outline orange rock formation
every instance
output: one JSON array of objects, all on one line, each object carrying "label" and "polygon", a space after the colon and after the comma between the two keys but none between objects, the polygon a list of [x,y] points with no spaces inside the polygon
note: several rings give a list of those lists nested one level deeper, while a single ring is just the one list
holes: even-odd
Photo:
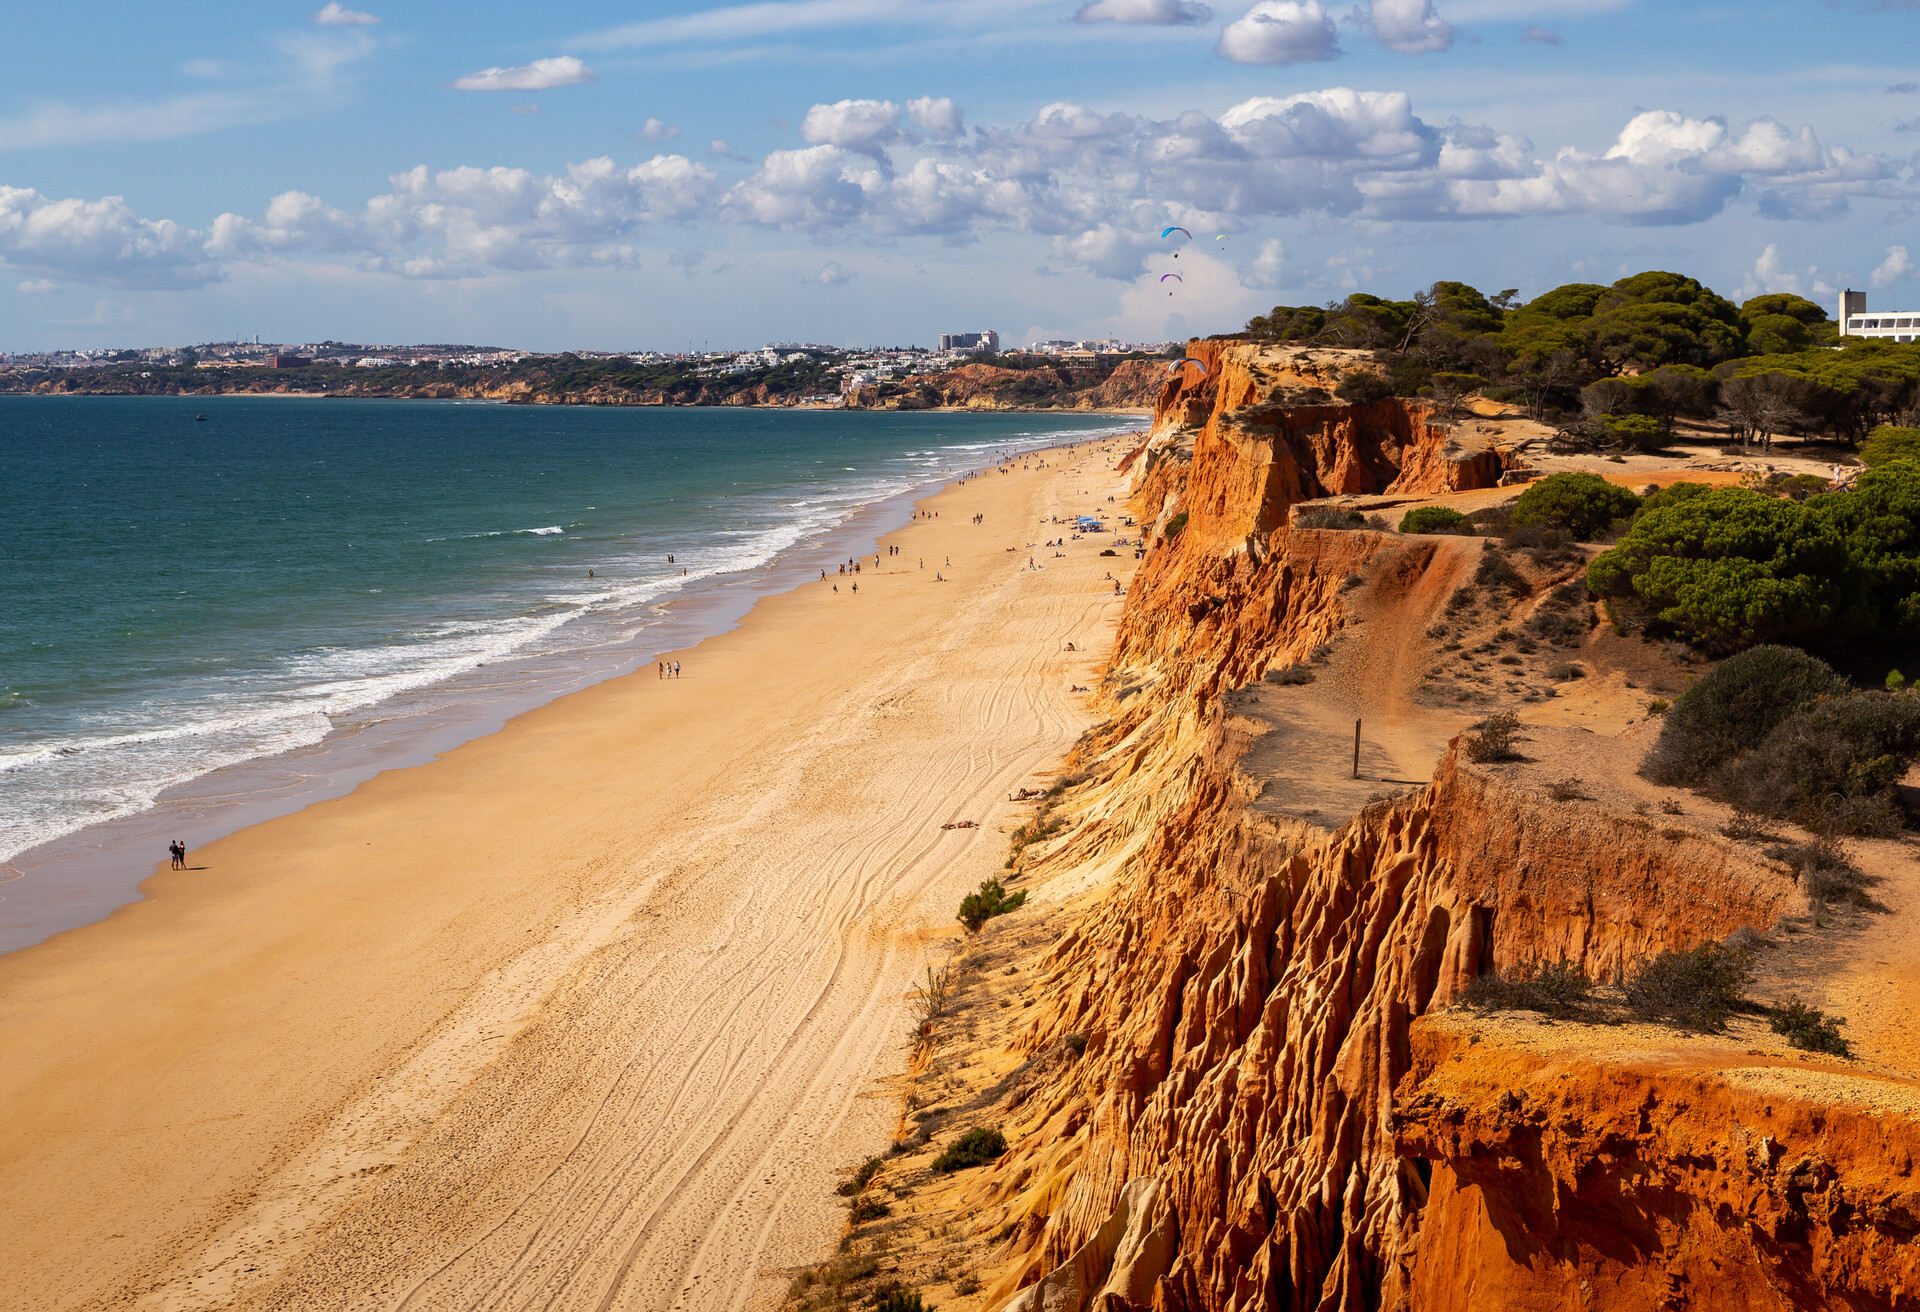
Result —
[{"label": "orange rock formation", "polygon": [[[1258,759],[1272,722],[1238,710],[1242,689],[1351,627],[1339,590],[1355,572],[1417,617],[1446,597],[1462,557],[1443,541],[1290,524],[1297,502],[1338,493],[1427,493],[1493,484],[1506,458],[1497,451],[1460,452],[1420,404],[1275,403],[1360,366],[1356,357],[1194,342],[1208,374],[1189,369],[1164,386],[1149,441],[1131,461],[1153,547],[1135,582],[1105,687],[1112,715],[1081,747],[1060,837],[1029,849],[1036,873],[1112,887],[1045,955],[1042,997],[1018,1042],[1034,1061],[1003,1103],[1010,1152],[968,1186],[967,1209],[996,1227],[987,1307],[1026,1312],[1243,1312],[1247,1309],[1908,1307],[1920,1282],[1920,1188],[1913,1181],[1920,1126],[1865,1105],[1831,1106],[1726,1073],[1726,1063],[1543,1054],[1439,1013],[1477,974],[1519,962],[1566,959],[1607,980],[1649,953],[1774,923],[1797,895],[1781,869],[1714,835],[1556,803],[1509,768],[1469,765],[1452,746],[1421,789],[1368,803],[1333,828],[1265,807]],[[1605,747],[1585,730],[1535,729],[1558,752]],[[1349,644],[1404,641],[1362,627]]]}]

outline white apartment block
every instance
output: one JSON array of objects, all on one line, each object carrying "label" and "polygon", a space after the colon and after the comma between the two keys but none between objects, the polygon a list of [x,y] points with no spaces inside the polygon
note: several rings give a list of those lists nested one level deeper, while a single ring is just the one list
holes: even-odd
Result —
[{"label": "white apartment block", "polygon": [[1844,336],[1874,337],[1912,343],[1920,335],[1920,311],[1884,311],[1870,314],[1866,309],[1866,293],[1845,289],[1840,296],[1839,333]]}]

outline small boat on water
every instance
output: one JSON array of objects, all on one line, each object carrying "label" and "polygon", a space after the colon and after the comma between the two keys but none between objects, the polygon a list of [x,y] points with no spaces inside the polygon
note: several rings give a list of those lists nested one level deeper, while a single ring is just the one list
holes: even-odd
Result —
[{"label": "small boat on water", "polygon": [[205,422],[207,417],[203,414],[196,414],[194,418],[196,422]]}]

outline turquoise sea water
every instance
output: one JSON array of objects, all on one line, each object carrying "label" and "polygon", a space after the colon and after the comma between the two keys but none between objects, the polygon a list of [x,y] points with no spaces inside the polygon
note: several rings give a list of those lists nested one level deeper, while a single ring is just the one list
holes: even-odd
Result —
[{"label": "turquoise sea water", "polygon": [[996,453],[1138,426],[1107,416],[856,414],[760,410],[575,408],[271,398],[0,398],[0,445],[11,503],[0,553],[6,616],[0,627],[0,861],[90,825],[145,810],[164,789],[236,764],[320,743],[346,719],[401,715],[458,683],[465,696],[485,695],[488,679],[524,695],[530,673],[579,652],[643,648],[664,603],[788,561],[866,506],[990,461]]}]

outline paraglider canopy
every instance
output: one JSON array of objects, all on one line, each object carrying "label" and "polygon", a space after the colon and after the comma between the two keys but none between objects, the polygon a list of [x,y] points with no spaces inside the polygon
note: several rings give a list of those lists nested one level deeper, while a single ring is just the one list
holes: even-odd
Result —
[{"label": "paraglider canopy", "polygon": [[1161,276],[1160,281],[1164,283],[1168,279],[1172,279],[1184,282],[1184,279],[1176,273],[1166,273]]},{"label": "paraglider canopy", "polygon": [[1203,376],[1209,373],[1208,368],[1204,361],[1194,357],[1187,356],[1170,364],[1170,371],[1179,371],[1186,365],[1191,364],[1196,366],[1200,369]]},{"label": "paraglider canopy", "polygon": [[1183,227],[1171,226],[1163,230],[1161,236],[1163,239],[1175,232],[1180,232],[1186,235],[1191,239],[1192,234]]}]

